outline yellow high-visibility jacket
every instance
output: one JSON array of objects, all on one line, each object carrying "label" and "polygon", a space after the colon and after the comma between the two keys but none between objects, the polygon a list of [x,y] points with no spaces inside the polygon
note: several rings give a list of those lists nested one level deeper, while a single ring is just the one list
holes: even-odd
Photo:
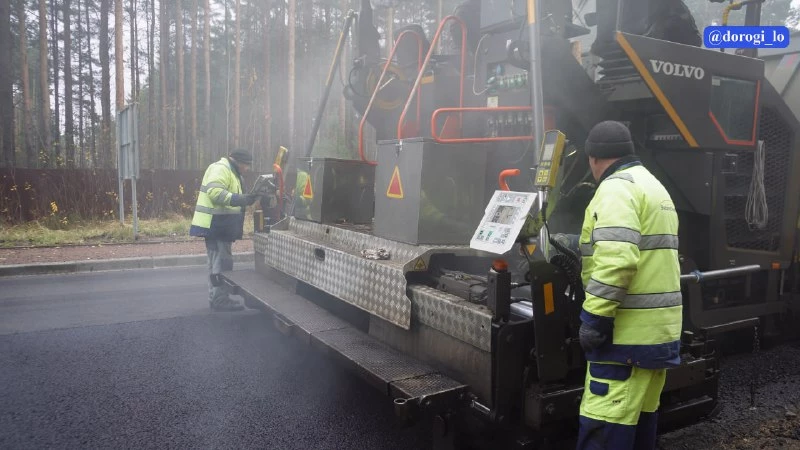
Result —
[{"label": "yellow high-visibility jacket", "polygon": [[244,206],[231,206],[231,201],[241,195],[242,197],[241,176],[226,156],[218,161],[210,164],[205,173],[203,178],[190,229],[190,235],[231,242],[242,238],[245,210]]},{"label": "yellow high-visibility jacket", "polygon": [[580,241],[585,299],[580,317],[583,322],[610,337],[604,344],[586,355],[588,361],[610,361],[650,369],[660,369],[680,365],[680,339],[682,328],[682,302],[678,248],[678,217],[673,203],[666,189],[641,163],[637,157],[625,157],[607,170],[586,210]]}]

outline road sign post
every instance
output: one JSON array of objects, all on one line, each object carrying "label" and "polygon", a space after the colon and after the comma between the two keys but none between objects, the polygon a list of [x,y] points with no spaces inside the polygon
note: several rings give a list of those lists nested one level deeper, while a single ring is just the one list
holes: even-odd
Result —
[{"label": "road sign post", "polygon": [[120,220],[124,225],[124,180],[131,179],[132,195],[133,239],[137,240],[138,226],[138,207],[136,185],[136,181],[139,176],[138,118],[136,103],[127,106],[117,113],[117,143],[119,194]]}]

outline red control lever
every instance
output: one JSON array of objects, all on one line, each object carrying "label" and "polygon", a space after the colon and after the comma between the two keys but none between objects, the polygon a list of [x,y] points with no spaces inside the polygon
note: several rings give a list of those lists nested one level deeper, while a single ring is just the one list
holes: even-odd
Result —
[{"label": "red control lever", "polygon": [[509,187],[505,180],[505,178],[512,176],[516,176],[520,175],[520,169],[507,169],[500,172],[499,177],[499,185],[501,190],[510,191]]}]

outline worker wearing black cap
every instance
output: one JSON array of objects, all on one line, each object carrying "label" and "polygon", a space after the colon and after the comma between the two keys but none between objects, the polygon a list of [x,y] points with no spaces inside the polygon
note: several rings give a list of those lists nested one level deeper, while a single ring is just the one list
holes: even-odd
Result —
[{"label": "worker wearing black cap", "polygon": [[209,287],[210,308],[215,311],[236,311],[244,309],[243,305],[230,298],[230,292],[221,280],[220,273],[233,270],[232,242],[242,238],[246,206],[254,204],[258,197],[256,194],[243,194],[241,174],[249,170],[252,163],[252,154],[245,150],[238,149],[208,166],[203,178],[190,230],[190,235],[205,238],[210,276]]},{"label": "worker wearing black cap", "polygon": [[657,411],[668,368],[678,366],[682,320],[682,302],[678,253],[678,217],[673,203],[666,189],[642,164],[636,154],[629,129],[620,122],[606,121],[598,124],[590,131],[585,147],[592,173],[599,185],[586,210],[580,240],[585,299],[582,305],[579,339],[588,363],[584,392],[580,407],[578,449],[654,449],[656,441]]}]

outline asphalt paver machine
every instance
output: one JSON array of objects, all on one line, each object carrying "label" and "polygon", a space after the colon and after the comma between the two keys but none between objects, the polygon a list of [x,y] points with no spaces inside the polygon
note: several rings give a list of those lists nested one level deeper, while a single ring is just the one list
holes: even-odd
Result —
[{"label": "asphalt paver machine", "polygon": [[[790,334],[798,306],[797,243],[800,158],[800,124],[790,105],[769,79],[770,74],[789,81],[799,66],[794,58],[766,73],[764,62],[749,50],[724,52],[702,48],[699,29],[681,1],[597,1],[593,12],[567,1],[466,1],[429,36],[420,25],[397,29],[382,57],[369,0],[344,28],[352,28],[357,50],[348,72],[346,94],[360,114],[357,160],[311,157],[315,135],[301,157],[278,156],[271,191],[292,192],[290,202],[262,200],[254,235],[255,267],[224,274],[250,307],[266,310],[280,330],[337,359],[392,399],[400,422],[433,421],[436,445],[499,448],[537,448],[575,433],[586,367],[577,336],[581,305],[580,248],[563,236],[579,234],[585,208],[595,189],[582,146],[592,125],[609,118],[627,123],[634,137],[637,154],[669,190],[680,216],[680,247],[685,315],[681,367],[669,370],[659,413],[662,430],[693,422],[711,413],[718,403],[719,336],[739,330],[759,337]],[[746,2],[746,24],[758,24],[760,2]],[[368,129],[376,139],[365,142]]]}]

